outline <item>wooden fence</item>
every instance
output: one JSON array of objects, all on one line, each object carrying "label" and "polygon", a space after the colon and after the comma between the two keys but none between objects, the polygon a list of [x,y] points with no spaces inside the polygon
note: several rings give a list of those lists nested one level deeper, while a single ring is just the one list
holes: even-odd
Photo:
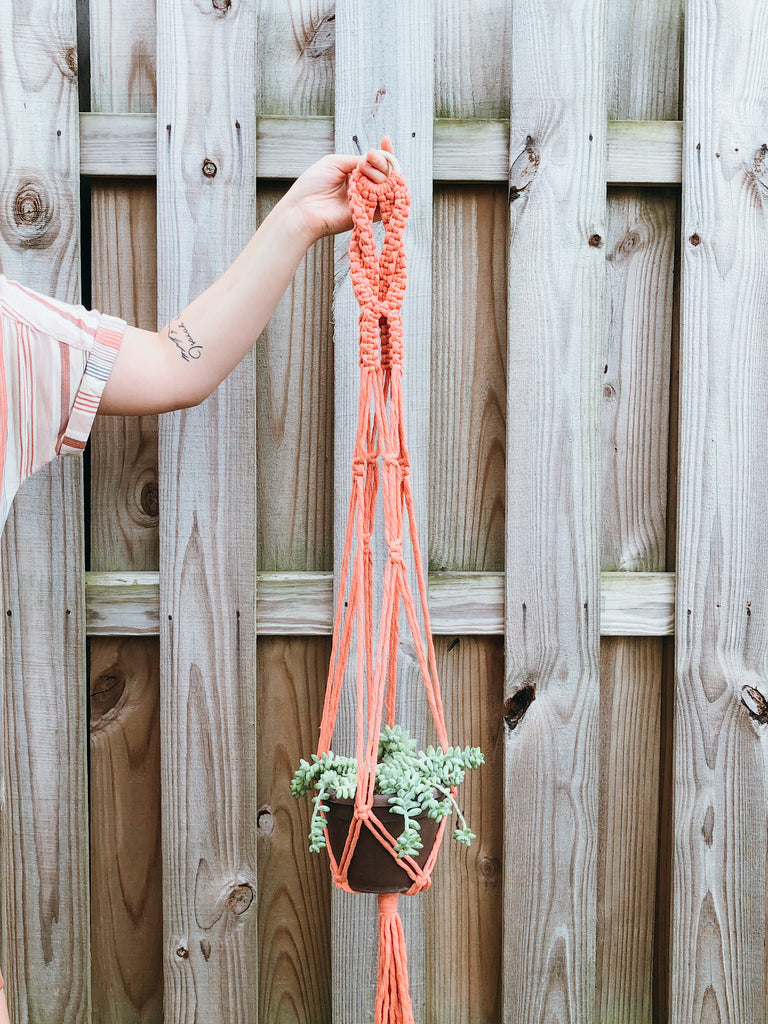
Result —
[{"label": "wooden fence", "polygon": [[[768,285],[768,8],[758,0],[679,0],[417,0],[45,0],[2,0],[0,7],[0,260],[5,274],[64,299],[83,301],[148,328],[168,319],[227,265],[293,178],[323,152],[364,150],[389,132],[410,184],[407,416],[449,729],[456,742],[481,744],[489,763],[465,788],[464,802],[479,839],[471,850],[444,848],[431,890],[405,908],[416,1019],[427,1024],[714,1022],[761,1024],[767,1019],[768,541]],[[325,861],[306,852],[307,810],[288,795],[291,768],[316,742],[331,628],[334,567],[346,497],[356,376],[356,320],[342,238],[314,246],[252,355],[203,407],[159,418],[99,420],[84,465],[69,459],[37,475],[20,492],[3,541],[2,958],[14,1023],[370,1022],[375,962],[370,901],[332,892]]]}]

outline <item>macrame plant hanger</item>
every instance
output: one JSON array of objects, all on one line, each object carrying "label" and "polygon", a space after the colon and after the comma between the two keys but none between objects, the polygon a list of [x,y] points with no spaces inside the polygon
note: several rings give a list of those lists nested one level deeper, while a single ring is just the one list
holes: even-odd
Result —
[{"label": "macrame plant hanger", "polygon": [[[354,221],[349,256],[351,281],[360,307],[359,326],[360,386],[357,429],[352,464],[352,485],[335,617],[332,652],[318,748],[321,755],[331,748],[343,681],[353,645],[356,694],[356,752],[358,779],[352,820],[340,858],[335,856],[325,830],[334,884],[349,892],[348,869],[362,829],[368,829],[406,872],[411,884],[406,894],[416,894],[427,888],[447,819],[440,820],[435,843],[423,867],[409,855],[396,858],[396,839],[372,812],[379,737],[382,723],[394,724],[401,608],[413,640],[416,657],[440,745],[446,750],[448,745],[427,604],[427,593],[417,532],[403,419],[402,385],[403,343],[401,312],[407,277],[403,237],[411,199],[404,179],[392,157],[394,169],[386,181],[375,184],[357,168],[348,178],[348,195]],[[378,895],[379,961],[375,1024],[414,1024],[409,994],[404,934],[398,911],[398,893]],[[379,487],[382,492],[383,528],[387,551],[377,640],[374,652],[373,605],[374,558],[371,546]],[[405,512],[407,516],[407,536],[413,550],[418,596],[424,627],[422,633],[403,555]],[[372,223],[378,205],[385,233],[380,257],[377,252]]]}]

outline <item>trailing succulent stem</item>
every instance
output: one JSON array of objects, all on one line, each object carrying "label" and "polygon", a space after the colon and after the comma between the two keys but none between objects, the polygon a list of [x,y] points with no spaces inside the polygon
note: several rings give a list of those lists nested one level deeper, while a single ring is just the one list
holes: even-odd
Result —
[{"label": "trailing succulent stem", "polygon": [[[418,816],[426,814],[437,822],[455,812],[460,825],[453,834],[455,840],[469,846],[475,835],[470,829],[455,799],[454,790],[463,781],[466,771],[484,764],[484,756],[477,747],[451,747],[444,751],[430,746],[424,751],[417,751],[416,743],[403,727],[384,725],[380,737],[375,783],[375,793],[389,796],[390,809],[404,818],[404,828],[397,841],[397,856],[416,855],[423,847]],[[309,836],[310,852],[317,852],[325,847],[324,825],[328,799],[353,799],[357,788],[357,764],[355,759],[328,752],[322,755],[313,754],[311,762],[302,759],[290,784],[293,795],[298,798],[312,793],[313,809]]]}]

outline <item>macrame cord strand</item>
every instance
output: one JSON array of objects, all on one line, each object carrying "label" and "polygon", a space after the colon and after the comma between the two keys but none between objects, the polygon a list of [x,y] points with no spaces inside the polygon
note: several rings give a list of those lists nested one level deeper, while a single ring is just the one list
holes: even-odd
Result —
[{"label": "macrame cord strand", "polygon": [[[427,603],[427,592],[417,531],[403,418],[403,337],[401,311],[407,279],[404,233],[411,199],[404,179],[393,159],[394,170],[383,183],[374,183],[358,168],[348,176],[348,194],[353,220],[349,257],[351,280],[360,309],[359,324],[360,385],[357,428],[352,463],[352,484],[335,616],[332,651],[317,753],[330,750],[343,683],[354,640],[354,676],[356,692],[356,753],[358,780],[352,820],[342,854],[337,861],[325,832],[334,884],[349,892],[348,869],[362,828],[366,827],[396,860],[396,839],[372,812],[379,737],[382,721],[394,725],[400,614],[403,609],[440,745],[446,750],[448,744]],[[398,893],[379,895],[379,965],[375,1024],[414,1024],[409,994],[404,933],[397,909]],[[379,488],[382,495],[384,537],[387,549],[376,651],[374,647],[373,596],[374,561],[371,547]],[[397,860],[412,882],[407,895],[427,889],[447,820],[442,818],[433,849],[423,867],[407,854]],[[424,625],[423,636],[403,554],[404,522],[407,515],[407,536],[413,551],[419,605]],[[385,231],[380,257],[377,251],[372,224],[378,206]]]}]

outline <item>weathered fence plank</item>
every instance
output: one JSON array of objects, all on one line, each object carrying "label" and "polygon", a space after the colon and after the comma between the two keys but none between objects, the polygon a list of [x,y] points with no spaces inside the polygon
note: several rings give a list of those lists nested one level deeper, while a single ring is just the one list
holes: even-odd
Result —
[{"label": "weathered fence plank", "polygon": [[[336,4],[336,89],[335,146],[340,153],[378,146],[383,134],[389,133],[408,182],[412,203],[405,239],[408,262],[408,289],[403,309],[405,343],[403,397],[405,426],[412,466],[411,477],[422,551],[428,552],[427,512],[429,412],[429,344],[431,321],[432,152],[433,100],[433,10],[431,0],[415,6],[403,0],[386,5],[360,5],[351,0]],[[336,370],[335,385],[335,565],[338,578],[350,489],[351,459],[356,429],[359,384],[358,337],[358,309],[347,270],[349,236],[341,235],[336,242],[337,281],[334,306]],[[332,902],[333,938],[334,1021],[372,1021],[376,971],[376,907],[374,897],[334,892]],[[397,718],[422,740],[427,728],[427,708],[410,636],[403,630],[400,645]],[[423,903],[419,898],[400,900],[409,953],[411,993],[416,1016],[424,1017],[425,965]],[[341,706],[335,744],[341,749],[354,749],[354,711],[350,698]],[[412,563],[407,563],[415,587]]]},{"label": "weathered fence plank", "polygon": [[[65,459],[44,470],[22,488],[8,522],[3,545],[4,632],[4,789],[9,797],[3,824],[2,960],[15,1022],[47,1020],[69,1024],[90,1022],[87,753],[82,508],[82,469],[79,459]],[[0,221],[0,261],[4,274],[67,301],[79,300],[79,155],[75,0],[58,0],[52,3],[4,4],[0,13],[0,67],[2,71],[3,115],[0,130],[3,175]]]},{"label": "weathered fence plank", "polygon": [[[430,612],[435,632],[452,632],[450,620],[479,613],[475,584],[504,566],[504,467],[506,379],[506,262],[508,213],[505,187],[439,185],[435,186],[429,502],[429,563],[440,575],[430,575]],[[436,865],[434,884],[426,904],[427,951],[426,1024],[498,1024],[500,1013],[501,960],[501,863],[503,855],[503,817],[500,812],[503,781],[503,647],[500,636],[460,637],[461,627],[454,636],[439,639],[436,650],[451,742],[481,745],[487,761],[481,772],[469,773],[459,793],[462,806],[478,837],[469,850],[447,840]],[[455,160],[455,151],[442,149],[438,129],[475,117],[499,118],[499,135],[508,138],[509,97],[508,46],[511,18],[509,5],[499,0],[479,0],[461,7],[448,0],[437,0],[435,12],[435,179],[440,159]],[[503,576],[498,571],[499,599],[495,609],[499,632],[503,631]],[[440,585],[451,579],[457,584],[452,601],[440,602]],[[474,173],[487,173],[487,167],[476,166]]]},{"label": "weathered fence plank", "polygon": [[595,968],[599,752],[599,521],[600,433],[599,366],[604,334],[606,101],[605,96],[606,9],[603,3],[562,3],[555,19],[547,8],[529,0],[519,0],[513,6],[510,200],[508,417],[507,422],[506,691],[509,727],[506,743],[503,1019],[511,1024],[570,1019],[585,1023],[595,1020]]},{"label": "weathered fence plank", "polygon": [[[333,632],[333,578],[331,573],[299,572],[258,572],[258,582],[256,631],[262,635],[321,636]],[[675,573],[605,572],[601,574],[601,636],[672,636],[674,629]],[[492,635],[504,632],[504,573],[439,572],[428,575],[429,604],[433,633],[447,635]],[[158,573],[106,573],[90,572],[86,574],[86,626],[89,636],[155,635],[160,632]]]},{"label": "weathered fence plank", "polygon": [[[439,118],[434,123],[434,177],[436,181],[461,182],[506,181],[508,173],[509,139],[509,121],[481,119],[469,115],[465,118]],[[606,172],[608,184],[679,185],[681,180],[682,123],[678,121],[615,121],[608,124],[608,160]],[[82,151],[82,174],[90,176],[151,177],[156,174],[155,117],[148,115],[85,114],[81,115]],[[259,116],[258,125],[257,176],[265,178],[295,178],[308,165],[334,150],[333,117]]]},{"label": "weathered fence plank", "polygon": [[[202,407],[163,417],[160,430],[161,596],[161,721],[164,739],[162,765],[165,1004],[166,1024],[198,1020],[253,1021],[257,1013],[255,670],[255,435],[253,361],[250,357]],[[253,77],[255,54],[255,10],[253,5],[191,5],[178,0],[163,0],[158,7],[158,206],[159,318],[166,323],[225,269],[247,241],[255,225],[255,103]],[[211,161],[217,173],[206,176]]]},{"label": "weathered fence plank", "polygon": [[[677,195],[668,191],[621,188],[608,191],[606,333],[602,372],[603,409],[601,569],[630,573],[664,570],[666,539],[669,406]],[[601,646],[601,720],[600,836],[598,862],[597,999],[598,1019],[613,1024],[652,1024],[654,950],[668,958],[668,938],[656,929],[655,894],[659,852],[662,652],[662,639],[605,639]],[[678,119],[680,4],[675,0],[661,5],[626,0],[609,5],[609,119]]]},{"label": "weathered fence plank", "polygon": [[[93,638],[90,647],[90,766],[93,1016],[96,1024],[129,1021],[160,1024],[163,1018],[160,805],[159,650],[155,639]],[[158,564],[157,417],[99,417],[93,426],[91,447],[90,564],[92,570],[155,570]],[[95,180],[91,183],[92,305],[152,330],[157,322],[155,183]],[[96,112],[154,112],[156,105],[155,58],[156,19],[155,0],[143,0],[129,4],[90,3],[90,61],[91,109]]]},{"label": "weathered fence plank", "polygon": [[[292,797],[287,783],[299,760],[316,748],[317,726],[327,673],[329,624],[325,640],[269,640],[259,647],[259,678],[263,681],[259,691],[257,748],[258,758],[259,1020],[289,1024],[331,1020],[330,931],[330,873],[323,857],[308,852],[308,806]],[[257,563],[262,570],[275,570],[275,577],[319,578],[313,570],[333,569],[333,355],[331,313],[333,290],[333,240],[327,237],[312,247],[257,343],[258,529]],[[257,81],[257,108],[260,114],[275,111],[311,123],[314,117],[333,112],[333,4],[325,0],[296,0],[290,3],[264,3],[259,6]],[[263,220],[285,191],[285,183],[266,182],[259,190],[259,221]],[[297,149],[297,171],[312,163],[315,154],[300,153],[301,137],[285,143],[287,152]],[[332,572],[326,572],[328,617],[332,608]],[[262,574],[258,584],[257,620],[263,611]],[[332,128],[329,124],[327,150],[332,150]],[[262,143],[257,133],[257,169]]]},{"label": "weathered fence plank", "polygon": [[288,792],[288,782],[299,760],[315,748],[330,654],[330,639],[268,637],[258,643],[258,673],[262,683],[258,696],[259,745],[258,756],[259,955],[260,969],[259,1020],[269,1024],[325,1024],[331,1020],[332,986],[330,934],[330,874],[326,857],[307,852],[311,804],[306,800],[296,801]]},{"label": "weathered fence plank", "polygon": [[766,734],[761,723],[768,703],[765,576],[768,563],[768,490],[766,430],[768,373],[765,326],[768,319],[765,142],[765,114],[768,101],[768,12],[759,0],[741,0],[717,6],[694,0],[686,4],[682,234],[683,276],[680,369],[680,418],[675,756],[675,831],[673,873],[673,943],[670,1020],[678,1024],[713,1020],[754,1024],[766,1020],[765,925],[766,831]]}]

